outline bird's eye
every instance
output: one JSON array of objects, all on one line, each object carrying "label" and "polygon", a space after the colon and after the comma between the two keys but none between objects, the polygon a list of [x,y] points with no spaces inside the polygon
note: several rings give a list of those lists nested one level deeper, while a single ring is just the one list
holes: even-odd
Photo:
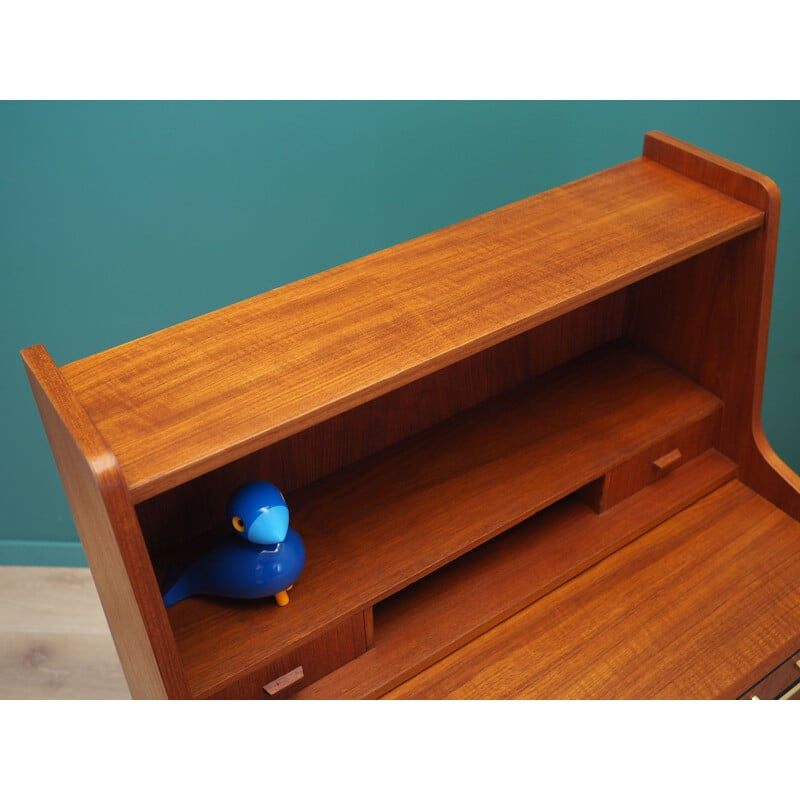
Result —
[{"label": "bird's eye", "polygon": [[234,516],[232,519],[232,524],[235,529],[240,532],[244,531],[246,526],[244,520],[238,516]]}]

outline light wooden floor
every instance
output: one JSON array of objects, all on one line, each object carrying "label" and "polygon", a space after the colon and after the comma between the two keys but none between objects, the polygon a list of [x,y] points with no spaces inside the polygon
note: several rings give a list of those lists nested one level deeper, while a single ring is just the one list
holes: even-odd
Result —
[{"label": "light wooden floor", "polygon": [[0,566],[0,699],[130,699],[129,693],[90,572],[86,569]]}]

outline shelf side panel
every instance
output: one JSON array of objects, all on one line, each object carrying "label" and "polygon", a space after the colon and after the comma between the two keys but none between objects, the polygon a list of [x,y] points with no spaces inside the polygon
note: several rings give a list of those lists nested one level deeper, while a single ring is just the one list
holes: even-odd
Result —
[{"label": "shelf side panel", "polygon": [[188,697],[188,689],[163,604],[129,495],[114,457],[71,392],[46,350],[38,345],[23,351],[22,356],[33,392],[50,444],[129,687],[133,697],[156,699]]},{"label": "shelf side panel", "polygon": [[762,423],[762,401],[781,201],[779,189],[769,177],[659,132],[651,132],[644,139],[643,157],[760,210],[765,218],[762,226],[748,235],[702,255],[677,269],[654,277],[633,288],[634,300],[629,307],[642,311],[630,333],[722,398],[725,404],[721,449],[740,465],[740,478],[796,519],[800,519],[800,478],[781,460],[767,440]]}]

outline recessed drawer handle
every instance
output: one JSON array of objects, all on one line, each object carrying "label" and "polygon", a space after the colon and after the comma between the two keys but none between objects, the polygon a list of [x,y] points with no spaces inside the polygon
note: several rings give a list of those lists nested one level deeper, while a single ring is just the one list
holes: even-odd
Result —
[{"label": "recessed drawer handle", "polygon": [[263,690],[272,697],[290,686],[299,681],[304,677],[304,673],[302,665],[301,665],[279,677],[264,686]]},{"label": "recessed drawer handle", "polygon": [[653,464],[660,477],[667,474],[677,467],[681,461],[682,457],[681,451],[677,448],[664,455],[654,461]]}]

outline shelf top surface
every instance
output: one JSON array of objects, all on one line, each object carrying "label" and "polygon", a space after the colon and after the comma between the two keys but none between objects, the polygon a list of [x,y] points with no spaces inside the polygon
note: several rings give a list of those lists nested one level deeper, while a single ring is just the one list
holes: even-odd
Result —
[{"label": "shelf top surface", "polygon": [[135,501],[143,500],[452,363],[723,242],[761,226],[764,213],[643,157],[97,354],[62,367],[63,375],[117,458]]}]

